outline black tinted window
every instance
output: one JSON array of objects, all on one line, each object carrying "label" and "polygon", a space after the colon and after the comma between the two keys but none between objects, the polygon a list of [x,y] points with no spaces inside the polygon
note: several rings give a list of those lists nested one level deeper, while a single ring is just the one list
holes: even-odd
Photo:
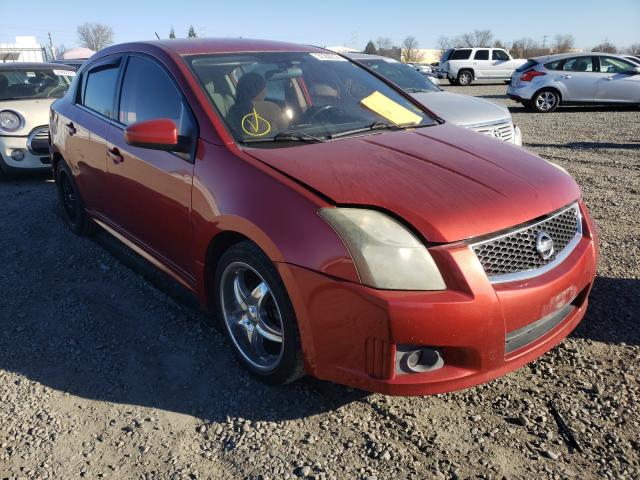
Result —
[{"label": "black tinted window", "polygon": [[100,66],[88,72],[83,80],[84,88],[84,93],[82,99],[82,104],[88,108],[108,117],[114,118],[113,105],[119,69],[117,65],[110,65],[106,66]]},{"label": "black tinted window", "polygon": [[564,61],[562,60],[557,60],[555,61],[554,61],[544,64],[545,68],[549,69],[550,70],[559,70],[560,68],[560,64]]},{"label": "black tinted window", "polygon": [[460,49],[453,51],[450,56],[449,60],[460,60],[469,59],[471,54],[471,49]]},{"label": "black tinted window", "polygon": [[178,128],[179,135],[187,136],[191,135],[194,124],[189,111],[183,99],[182,95],[166,72],[152,60],[134,56],[129,59],[125,72],[122,89],[120,104],[119,121],[126,125],[151,119],[168,118],[173,120]]},{"label": "black tinted window", "polygon": [[593,72],[593,66],[592,57],[585,56],[583,57],[571,58],[566,60],[563,66],[563,71],[588,72]]},{"label": "black tinted window", "polygon": [[501,50],[493,50],[492,53],[492,60],[508,61],[510,59],[508,55],[505,51]]},{"label": "black tinted window", "polygon": [[521,72],[525,71],[534,66],[538,64],[539,63],[533,60],[528,60],[525,63],[516,69],[517,72]]},{"label": "black tinted window", "polygon": [[475,60],[488,60],[489,58],[489,50],[477,50],[474,57]]}]

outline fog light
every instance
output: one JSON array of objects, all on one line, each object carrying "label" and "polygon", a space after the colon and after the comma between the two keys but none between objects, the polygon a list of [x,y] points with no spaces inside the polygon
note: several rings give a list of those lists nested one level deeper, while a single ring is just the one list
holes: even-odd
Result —
[{"label": "fog light", "polygon": [[396,350],[396,373],[404,374],[411,373],[422,373],[436,370],[444,366],[444,362],[440,352],[437,348],[431,347],[422,347],[411,345],[397,345]]},{"label": "fog light", "polygon": [[20,161],[24,159],[25,155],[25,154],[24,150],[20,149],[13,149],[11,153],[11,158],[16,161]]}]

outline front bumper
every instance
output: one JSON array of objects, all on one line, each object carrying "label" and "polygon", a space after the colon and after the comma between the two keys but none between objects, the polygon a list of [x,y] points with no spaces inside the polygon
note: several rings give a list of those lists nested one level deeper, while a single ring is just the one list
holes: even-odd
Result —
[{"label": "front bumper", "polygon": [[[430,249],[444,276],[449,290],[438,292],[410,292],[378,290],[329,277],[300,267],[287,264],[278,264],[298,317],[307,372],[319,378],[366,390],[395,395],[419,395],[440,393],[461,389],[491,380],[530,362],[556,345],[570,333],[584,316],[587,306],[587,298],[595,276],[598,251],[593,227],[585,214],[584,236],[570,255],[553,270],[532,279],[496,285],[490,283],[475,255],[467,245],[462,244],[434,247]],[[396,371],[395,360],[397,345],[410,345],[439,348],[445,365],[430,372],[405,374]],[[508,353],[506,346],[507,338],[561,309],[570,303],[571,307],[563,320],[534,340]]]},{"label": "front bumper", "polygon": [[[7,172],[34,171],[47,171],[51,169],[50,163],[50,158],[49,154],[36,154],[30,151],[27,146],[27,137],[7,136],[0,136],[0,168]],[[24,154],[24,159],[17,161],[12,158],[11,153],[15,150],[22,150]]]}]

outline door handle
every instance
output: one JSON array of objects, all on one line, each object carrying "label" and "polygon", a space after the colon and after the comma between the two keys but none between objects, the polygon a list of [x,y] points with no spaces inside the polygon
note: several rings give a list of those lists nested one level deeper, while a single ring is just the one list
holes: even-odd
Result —
[{"label": "door handle", "polygon": [[65,126],[70,136],[76,133],[77,131],[73,123],[74,122],[70,122],[66,124],[65,125]]},{"label": "door handle", "polygon": [[572,78],[572,76],[570,75],[564,75],[563,78],[568,79]]},{"label": "door handle", "polygon": [[120,153],[117,147],[113,147],[112,149],[108,149],[107,152],[108,155],[111,159],[114,164],[119,164],[123,162],[124,158]]},{"label": "door handle", "polygon": [[607,77],[606,80],[610,81],[614,80],[614,77]]}]

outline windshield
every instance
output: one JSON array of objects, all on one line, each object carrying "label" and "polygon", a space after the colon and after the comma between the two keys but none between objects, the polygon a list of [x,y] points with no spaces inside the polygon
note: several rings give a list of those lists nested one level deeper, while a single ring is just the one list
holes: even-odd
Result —
[{"label": "windshield", "polygon": [[369,68],[406,91],[410,93],[441,91],[441,89],[419,72],[407,65],[391,59],[359,59],[355,61],[363,63]]},{"label": "windshield", "polygon": [[13,69],[9,69],[3,70],[0,66],[0,101],[7,100],[14,100],[48,98],[61,98],[67,91],[73,79],[75,72],[64,68],[58,69],[27,69],[23,70]]},{"label": "windshield", "polygon": [[246,143],[287,140],[322,141],[381,128],[421,127],[436,124],[431,117],[392,88],[361,67],[336,54],[297,52],[261,52],[257,53],[226,54],[186,57],[189,63],[213,103],[237,140]]}]

